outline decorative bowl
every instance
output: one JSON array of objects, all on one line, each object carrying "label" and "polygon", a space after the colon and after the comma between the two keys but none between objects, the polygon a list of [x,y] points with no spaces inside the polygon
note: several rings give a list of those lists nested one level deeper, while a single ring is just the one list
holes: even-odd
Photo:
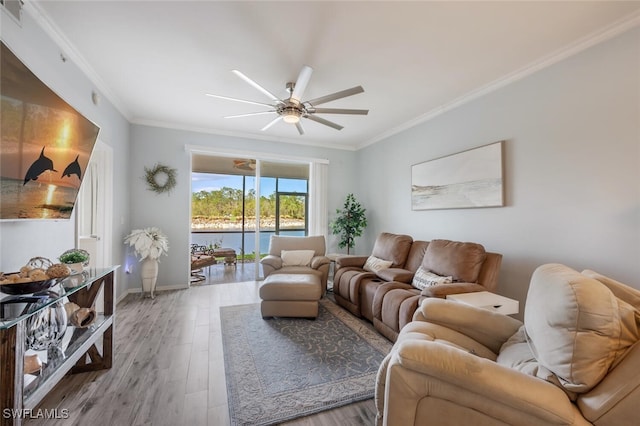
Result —
[{"label": "decorative bowl", "polygon": [[58,282],[61,278],[51,278],[47,280],[24,282],[20,283],[0,284],[0,292],[11,295],[20,295],[29,294],[49,289]]}]

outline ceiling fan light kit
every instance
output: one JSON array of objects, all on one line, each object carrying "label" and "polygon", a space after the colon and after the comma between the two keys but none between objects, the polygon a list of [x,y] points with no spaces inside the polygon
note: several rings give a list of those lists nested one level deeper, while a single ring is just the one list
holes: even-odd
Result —
[{"label": "ceiling fan light kit", "polygon": [[358,86],[308,101],[302,101],[303,94],[310,80],[313,69],[305,65],[300,72],[296,82],[287,82],[286,87],[290,97],[286,99],[279,99],[272,93],[239,71],[233,69],[233,73],[269,98],[272,103],[267,103],[212,94],[205,94],[208,96],[221,99],[263,106],[271,108],[271,110],[227,116],[223,118],[236,118],[274,113],[278,116],[261,129],[265,131],[281,120],[288,124],[294,124],[301,136],[305,133],[301,123],[301,118],[305,118],[338,130],[344,127],[320,117],[315,114],[334,114],[367,115],[369,110],[359,109],[331,108],[317,108],[315,106],[364,92],[362,87]]},{"label": "ceiling fan light kit", "polygon": [[285,112],[283,114],[283,121],[289,124],[295,124],[299,122],[300,120],[301,114],[297,109],[293,108],[287,108]]}]

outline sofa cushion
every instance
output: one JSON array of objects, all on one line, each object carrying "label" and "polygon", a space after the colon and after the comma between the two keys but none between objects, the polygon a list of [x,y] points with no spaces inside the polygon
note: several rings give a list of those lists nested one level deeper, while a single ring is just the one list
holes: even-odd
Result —
[{"label": "sofa cushion", "polygon": [[326,248],[325,245],[325,237],[321,235],[319,236],[291,236],[273,235],[270,237],[269,254],[275,256],[280,256],[282,250],[298,250],[302,249],[309,250],[314,250],[316,256],[324,256]]},{"label": "sofa cushion", "polygon": [[282,263],[283,267],[290,266],[309,266],[312,259],[316,251],[313,250],[282,250],[281,253]]},{"label": "sofa cushion", "polygon": [[422,290],[427,287],[440,284],[445,284],[452,283],[452,276],[441,276],[434,273],[428,270],[421,266],[416,272],[411,283],[413,287]]},{"label": "sofa cushion", "polygon": [[424,268],[442,276],[452,276],[454,281],[474,283],[477,282],[479,273],[486,257],[486,253],[484,247],[478,243],[461,242],[457,242],[446,240],[433,240],[428,244],[422,264]]},{"label": "sofa cushion", "polygon": [[[640,311],[640,291],[630,286],[603,275],[595,271],[586,269],[581,272],[581,273],[586,276],[597,280],[609,288],[616,297],[628,303]],[[640,323],[640,318],[638,318],[638,319]]]},{"label": "sofa cushion", "polygon": [[631,305],[619,299],[603,284],[561,264],[547,264],[536,269],[532,276],[525,309],[525,330],[531,348],[540,365],[554,373],[565,390],[569,392],[584,393],[595,387],[632,344],[638,340],[638,330],[635,320],[636,311]]},{"label": "sofa cushion", "polygon": [[535,357],[528,342],[524,325],[519,328],[517,332],[508,339],[502,346],[495,362],[509,368],[517,370],[525,374],[540,378],[553,383],[561,388],[562,385],[554,374],[539,363]]},{"label": "sofa cushion", "polygon": [[421,265],[423,261],[427,246],[430,243],[426,241],[414,240],[412,244],[405,263],[404,268],[414,274]]},{"label": "sofa cushion", "polygon": [[365,271],[376,273],[382,270],[390,268],[393,261],[380,259],[374,256],[369,256],[363,267]]},{"label": "sofa cushion", "polygon": [[380,259],[392,261],[392,268],[403,268],[413,241],[412,237],[407,235],[394,234],[390,233],[381,233],[376,240],[371,255]]}]

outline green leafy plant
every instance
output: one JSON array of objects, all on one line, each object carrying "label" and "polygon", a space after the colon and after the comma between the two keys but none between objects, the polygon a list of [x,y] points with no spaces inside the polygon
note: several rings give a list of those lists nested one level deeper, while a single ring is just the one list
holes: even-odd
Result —
[{"label": "green leafy plant", "polygon": [[63,254],[62,253],[59,257],[60,262],[65,264],[86,263],[89,259],[89,254],[85,250],[77,249],[66,250]]},{"label": "green leafy plant", "polygon": [[208,243],[210,244],[206,247],[210,250],[214,250],[219,249],[222,247],[222,237],[219,238],[212,243]]},{"label": "green leafy plant", "polygon": [[355,198],[353,194],[348,194],[342,210],[336,209],[337,217],[330,225],[333,234],[341,236],[338,245],[339,248],[347,248],[347,254],[350,254],[350,249],[355,246],[355,238],[361,236],[364,229],[367,225],[367,220],[365,214],[366,209],[362,207],[360,203]]}]

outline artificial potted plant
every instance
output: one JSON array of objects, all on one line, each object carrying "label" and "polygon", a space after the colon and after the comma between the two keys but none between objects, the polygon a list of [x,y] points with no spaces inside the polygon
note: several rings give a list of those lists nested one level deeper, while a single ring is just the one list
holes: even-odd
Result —
[{"label": "artificial potted plant", "polygon": [[365,214],[366,209],[362,207],[360,203],[355,198],[353,194],[348,194],[342,210],[337,209],[337,218],[330,224],[333,235],[340,235],[340,240],[338,244],[338,248],[347,248],[347,254],[350,254],[350,249],[355,246],[355,238],[361,236],[364,229],[367,225],[367,220]]},{"label": "artificial potted plant", "polygon": [[153,299],[155,290],[158,272],[158,264],[160,256],[167,254],[169,246],[168,239],[164,233],[158,227],[150,227],[142,229],[135,229],[124,239],[125,243],[134,248],[136,255],[140,258],[141,266],[142,287],[144,292],[149,292]]},{"label": "artificial potted plant", "polygon": [[59,257],[60,262],[68,266],[71,271],[71,274],[78,274],[83,272],[84,266],[88,265],[90,257],[88,252],[82,249],[70,249],[61,254]]}]

